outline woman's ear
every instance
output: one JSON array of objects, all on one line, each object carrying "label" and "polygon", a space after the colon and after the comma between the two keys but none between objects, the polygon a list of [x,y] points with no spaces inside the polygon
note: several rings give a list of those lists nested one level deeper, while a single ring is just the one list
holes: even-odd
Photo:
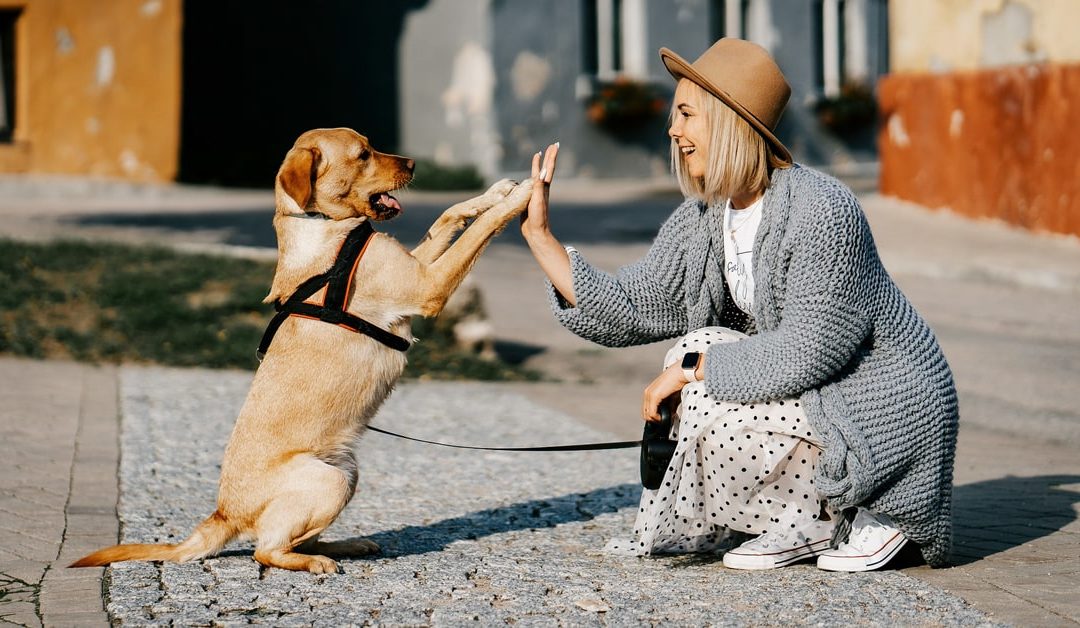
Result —
[{"label": "woman's ear", "polygon": [[288,153],[277,175],[277,182],[283,192],[291,198],[298,206],[301,211],[306,208],[312,197],[317,176],[317,171],[321,154],[317,148],[292,148]]}]

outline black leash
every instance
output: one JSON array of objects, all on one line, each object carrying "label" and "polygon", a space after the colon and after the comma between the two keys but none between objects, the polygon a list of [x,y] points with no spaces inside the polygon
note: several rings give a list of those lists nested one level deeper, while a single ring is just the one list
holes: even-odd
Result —
[{"label": "black leash", "polygon": [[463,449],[493,451],[544,452],[600,450],[619,449],[637,447],[641,445],[641,441],[625,441],[568,445],[526,447],[492,447],[474,446],[446,443],[411,437],[389,431],[369,425],[367,429],[376,432],[395,437],[422,443],[440,446]]},{"label": "black leash", "polygon": [[[277,313],[268,324],[256,353],[260,361],[266,354],[278,329],[289,316],[297,316],[334,324],[354,332],[367,335],[393,349],[404,352],[410,347],[410,342],[346,311],[353,275],[365,248],[374,231],[370,221],[366,220],[350,232],[342,244],[334,263],[329,270],[304,281],[285,302],[275,301],[274,305]],[[322,304],[310,303],[305,301],[320,290],[324,286],[327,286]]]}]

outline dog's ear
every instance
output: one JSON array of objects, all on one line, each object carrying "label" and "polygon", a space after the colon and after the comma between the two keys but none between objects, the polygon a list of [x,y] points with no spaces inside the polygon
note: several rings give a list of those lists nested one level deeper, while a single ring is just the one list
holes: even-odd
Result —
[{"label": "dog's ear", "polygon": [[286,156],[277,176],[278,183],[281,187],[282,191],[295,201],[301,210],[305,209],[310,201],[313,194],[321,152],[316,148],[292,148]]}]

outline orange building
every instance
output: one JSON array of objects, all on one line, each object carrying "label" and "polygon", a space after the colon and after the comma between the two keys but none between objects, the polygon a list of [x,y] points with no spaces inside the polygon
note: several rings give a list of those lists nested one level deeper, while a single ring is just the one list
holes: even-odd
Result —
[{"label": "orange building", "polygon": [[301,132],[314,127],[347,126],[361,130],[383,149],[394,150],[398,142],[397,49],[405,13],[422,6],[426,0],[298,2],[294,0],[236,0],[228,2],[184,2],[180,0],[0,0],[0,173],[51,173],[145,181],[175,181],[269,187],[283,155]]},{"label": "orange building", "polygon": [[175,179],[178,167],[181,94],[181,0],[0,0],[0,72],[2,76],[0,107],[0,172],[78,174],[146,181],[166,181]]},{"label": "orange building", "polygon": [[891,74],[878,83],[879,103],[883,117],[879,140],[882,192],[934,208],[944,206],[967,216],[999,219],[1034,230],[1080,235],[1080,84],[1080,40],[1074,29],[1080,18],[1080,2],[1073,0],[907,0],[890,4]]}]

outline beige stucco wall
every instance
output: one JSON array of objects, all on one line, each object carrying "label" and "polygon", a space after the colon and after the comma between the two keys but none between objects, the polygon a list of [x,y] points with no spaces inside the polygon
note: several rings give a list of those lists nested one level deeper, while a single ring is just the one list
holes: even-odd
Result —
[{"label": "beige stucco wall", "polygon": [[904,0],[889,2],[891,72],[950,72],[989,68],[1019,63],[1042,62],[1071,63],[1080,62],[1080,39],[1075,32],[1080,20],[1080,0]]},{"label": "beige stucco wall", "polygon": [[24,172],[78,174],[146,181],[169,181],[176,176],[178,157],[181,77],[181,0],[0,0],[0,9],[23,8],[16,30],[17,93],[15,143],[0,146],[0,172]]}]

